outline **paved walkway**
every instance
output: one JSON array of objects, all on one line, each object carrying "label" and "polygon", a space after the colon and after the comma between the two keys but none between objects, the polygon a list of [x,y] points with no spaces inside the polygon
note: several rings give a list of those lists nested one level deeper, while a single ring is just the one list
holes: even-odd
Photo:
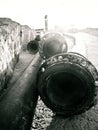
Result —
[{"label": "paved walkway", "polygon": [[83,44],[85,47],[86,45],[86,57],[94,64],[98,71],[98,37],[97,37],[93,35],[91,35],[87,33],[80,33],[82,32],[78,33],[75,35],[77,44],[79,45],[80,43],[81,48],[80,52],[82,49]]}]

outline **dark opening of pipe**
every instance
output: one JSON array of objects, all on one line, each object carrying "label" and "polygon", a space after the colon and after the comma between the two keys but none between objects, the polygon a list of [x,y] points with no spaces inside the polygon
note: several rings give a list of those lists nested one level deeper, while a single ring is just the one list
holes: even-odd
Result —
[{"label": "dark opening of pipe", "polygon": [[36,54],[34,53],[38,52],[38,41],[34,40],[32,41],[30,41],[27,46],[27,50],[30,52]]},{"label": "dark opening of pipe", "polygon": [[38,48],[39,47],[35,44],[31,44],[30,48],[31,46],[31,50],[37,50]]},{"label": "dark opening of pipe", "polygon": [[47,92],[49,97],[49,99],[51,99],[53,103],[58,105],[66,107],[79,105],[81,101],[82,101],[85,96],[86,92],[86,87],[82,81],[79,77],[71,73],[61,72],[62,73],[57,73],[52,76],[48,82],[47,88]]}]

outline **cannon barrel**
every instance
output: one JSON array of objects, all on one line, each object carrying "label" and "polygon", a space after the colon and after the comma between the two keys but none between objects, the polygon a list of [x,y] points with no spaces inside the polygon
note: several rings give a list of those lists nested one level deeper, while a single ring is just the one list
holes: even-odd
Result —
[{"label": "cannon barrel", "polygon": [[[86,58],[82,55],[81,50],[81,46],[79,51],[79,46],[78,47],[75,45],[74,49],[72,49],[72,53],[70,49],[70,52],[63,53],[62,50],[59,50],[57,54],[53,55],[50,57],[49,58],[45,56],[46,58],[40,68],[38,75],[38,87],[39,93],[44,103],[57,114],[68,116],[70,116],[74,114],[78,114],[84,112],[94,105],[95,102],[96,88],[95,82],[98,80],[98,73],[94,65]],[[43,56],[46,54],[43,49],[44,47],[48,48],[47,43],[52,49],[52,45],[50,43],[52,39],[50,35],[44,40],[48,42],[46,43],[44,43],[43,46],[40,51]],[[55,43],[55,49],[58,44]],[[54,41],[58,40],[57,37],[53,37],[57,40]],[[83,55],[85,51],[83,49]],[[68,42],[67,45],[68,47]],[[78,53],[79,52],[80,52],[80,54]]]},{"label": "cannon barrel", "polygon": [[32,61],[25,71],[23,73],[21,76],[12,87],[8,88],[4,94],[0,97],[0,130],[30,130],[32,123],[33,116],[34,114],[34,110],[36,106],[38,95],[37,89],[36,86],[36,78],[39,68],[41,61],[41,57],[40,59],[39,53],[37,53]]},{"label": "cannon barrel", "polygon": [[52,33],[48,33],[43,36],[39,44],[39,52],[41,56],[41,57],[45,59],[46,57],[46,59],[54,55],[61,53],[67,52],[68,48],[67,43],[64,36],[63,37],[62,33],[50,32]]}]

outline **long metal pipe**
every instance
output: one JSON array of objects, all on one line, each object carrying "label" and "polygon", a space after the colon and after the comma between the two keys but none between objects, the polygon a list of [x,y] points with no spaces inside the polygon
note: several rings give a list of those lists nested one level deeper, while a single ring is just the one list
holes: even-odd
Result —
[{"label": "long metal pipe", "polygon": [[38,94],[36,86],[36,80],[38,71],[41,63],[41,59],[38,53],[37,53],[34,58],[33,60],[28,67],[23,73],[19,79],[12,87],[8,88],[4,94],[0,98],[0,130],[30,130],[32,123],[32,121],[36,104],[37,102]]}]

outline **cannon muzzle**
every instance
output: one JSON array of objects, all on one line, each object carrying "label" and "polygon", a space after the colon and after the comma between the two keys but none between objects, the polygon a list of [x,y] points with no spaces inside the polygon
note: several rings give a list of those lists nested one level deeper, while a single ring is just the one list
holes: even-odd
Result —
[{"label": "cannon muzzle", "polygon": [[38,48],[40,39],[40,35],[37,35],[34,40],[31,40],[27,45],[27,49],[29,52],[34,54],[38,52]]},{"label": "cannon muzzle", "polygon": [[38,85],[39,93],[42,99],[47,106],[55,112],[62,115],[69,116],[74,114],[78,114],[83,112],[87,110],[92,106],[93,106],[95,102],[95,98],[96,90],[95,82],[98,78],[98,74],[96,69],[92,63],[86,58],[82,55],[78,53],[73,52],[61,53],[63,52],[59,53],[46,59],[41,66],[39,71],[38,78]]},{"label": "cannon muzzle", "polygon": [[34,40],[33,40],[29,42],[27,46],[27,49],[29,52],[34,54],[38,52],[38,41]]}]

